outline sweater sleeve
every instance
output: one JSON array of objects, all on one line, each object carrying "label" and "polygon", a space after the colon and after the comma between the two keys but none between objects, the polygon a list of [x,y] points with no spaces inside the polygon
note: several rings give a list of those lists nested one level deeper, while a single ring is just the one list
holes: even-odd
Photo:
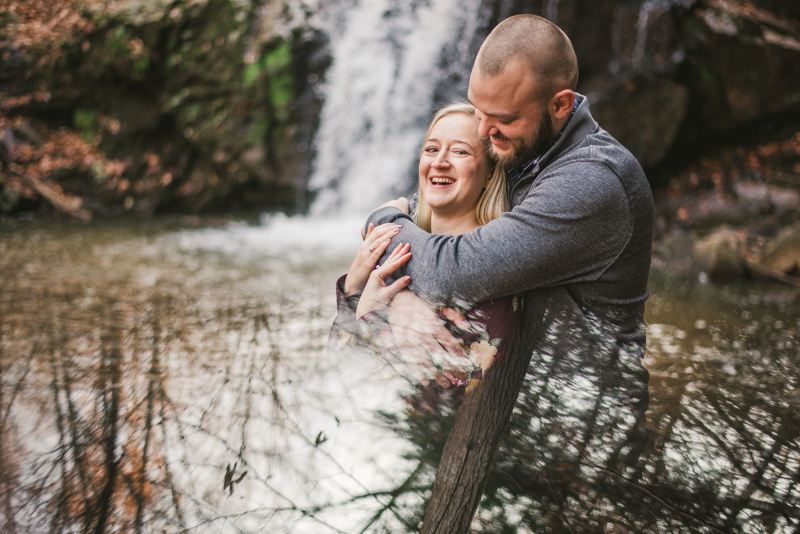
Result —
[{"label": "sweater sleeve", "polygon": [[407,274],[412,278],[411,289],[431,303],[478,302],[550,285],[595,280],[612,264],[628,241],[632,231],[631,210],[626,191],[616,174],[604,164],[583,162],[579,165],[564,165],[542,177],[532,186],[523,201],[509,212],[470,233],[457,236],[431,235],[416,227],[408,216],[393,208],[384,208],[372,213],[368,222],[376,225],[393,221],[403,226],[402,231],[392,240],[398,243],[410,243],[413,257],[397,277]]}]

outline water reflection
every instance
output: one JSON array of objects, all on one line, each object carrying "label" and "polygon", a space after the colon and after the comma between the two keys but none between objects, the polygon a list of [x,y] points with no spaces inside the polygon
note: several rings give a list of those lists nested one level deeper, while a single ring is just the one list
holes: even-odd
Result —
[{"label": "water reflection", "polygon": [[410,447],[373,416],[380,408],[395,405],[402,382],[369,362],[328,359],[323,346],[333,312],[332,283],[342,266],[332,265],[332,273],[267,256],[238,263],[227,256],[196,250],[180,250],[181,235],[137,229],[92,229],[81,231],[19,231],[2,237],[2,300],[0,304],[0,405],[2,416],[0,476],[4,532],[206,531],[345,532],[381,508],[413,466],[401,457]]},{"label": "water reflection", "polygon": [[[328,357],[323,346],[334,312],[332,283],[347,268],[347,256],[287,261],[280,254],[254,253],[258,240],[247,240],[248,254],[218,253],[196,245],[217,239],[229,243],[242,236],[235,229],[186,233],[150,227],[3,230],[0,246],[0,513],[5,532],[254,532],[411,532],[417,530],[459,397],[438,391],[412,390],[378,362],[359,354]],[[648,309],[649,410],[644,418],[641,387],[616,388],[613,396],[561,362],[539,361],[533,364],[474,526],[480,532],[703,532],[800,533],[800,393],[797,338],[800,316],[781,290],[760,285],[717,287],[655,274]],[[641,377],[621,382],[641,385]]]}]

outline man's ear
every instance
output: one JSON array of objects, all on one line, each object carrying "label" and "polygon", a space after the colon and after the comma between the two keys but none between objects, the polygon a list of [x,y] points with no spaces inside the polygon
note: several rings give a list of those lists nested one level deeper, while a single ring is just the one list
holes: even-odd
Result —
[{"label": "man's ear", "polygon": [[572,110],[576,96],[574,92],[568,88],[557,93],[551,101],[553,117],[558,120],[568,117]]}]

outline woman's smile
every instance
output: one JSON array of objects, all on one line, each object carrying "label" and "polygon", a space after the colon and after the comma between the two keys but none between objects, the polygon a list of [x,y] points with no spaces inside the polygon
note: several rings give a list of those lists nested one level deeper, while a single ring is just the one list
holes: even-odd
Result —
[{"label": "woman's smile", "polygon": [[437,186],[447,186],[452,184],[456,182],[456,180],[452,178],[447,176],[436,175],[429,178],[432,185]]}]

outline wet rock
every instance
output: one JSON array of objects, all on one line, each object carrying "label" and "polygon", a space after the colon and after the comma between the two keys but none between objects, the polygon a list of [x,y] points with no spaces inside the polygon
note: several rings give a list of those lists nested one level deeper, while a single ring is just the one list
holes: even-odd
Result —
[{"label": "wet rock", "polygon": [[796,90],[800,85],[800,26],[797,20],[781,17],[772,12],[749,4],[718,0],[708,0],[696,16],[684,22],[685,42],[698,73],[698,89],[704,97],[702,101],[704,115],[714,128],[723,129],[767,115],[800,108],[800,95]]},{"label": "wet rock", "polygon": [[795,220],[800,212],[800,192],[766,184],[743,181],[738,181],[727,187],[718,187],[709,191],[694,191],[688,195],[663,201],[659,205],[660,211],[667,211],[674,214],[681,226],[692,229],[711,229],[721,225],[742,225],[755,224],[768,217],[784,224]]},{"label": "wet rock", "polygon": [[689,100],[688,90],[682,85],[663,79],[658,79],[648,82],[639,84],[629,81],[613,90],[606,92],[605,97],[592,107],[593,115],[600,125],[610,133],[631,152],[644,167],[649,167],[661,161],[672,146],[684,121]]},{"label": "wet rock", "polygon": [[728,280],[742,278],[745,273],[743,262],[745,247],[746,235],[742,232],[727,226],[724,226],[715,230],[708,235],[694,242],[693,254],[695,267],[701,271],[707,273],[710,278],[718,280]]},{"label": "wet rock", "polygon": [[782,230],[773,241],[768,244],[763,250],[758,261],[759,264],[770,269],[785,273],[791,273],[797,271],[800,267],[800,222],[795,224]]}]

